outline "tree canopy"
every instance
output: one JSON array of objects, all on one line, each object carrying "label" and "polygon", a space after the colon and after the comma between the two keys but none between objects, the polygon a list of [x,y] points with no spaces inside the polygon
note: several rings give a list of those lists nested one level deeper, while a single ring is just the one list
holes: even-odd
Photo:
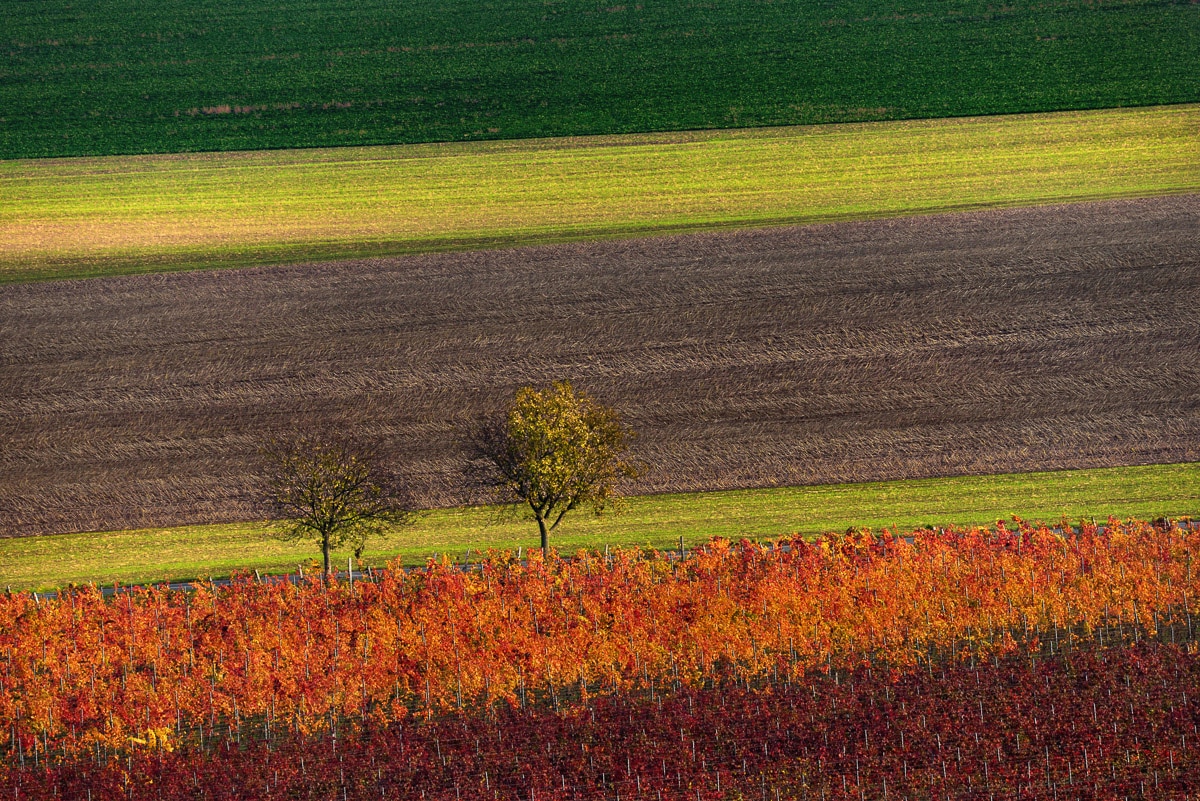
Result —
[{"label": "tree canopy", "polygon": [[574,388],[569,381],[561,381],[543,389],[525,387],[519,390],[503,416],[481,426],[475,438],[475,463],[482,466],[482,481],[496,491],[502,500],[526,503],[539,528],[543,552],[549,552],[549,535],[570,511],[589,504],[597,515],[618,498],[620,481],[638,476],[640,467],[627,457],[633,433],[622,423],[617,412]]}]

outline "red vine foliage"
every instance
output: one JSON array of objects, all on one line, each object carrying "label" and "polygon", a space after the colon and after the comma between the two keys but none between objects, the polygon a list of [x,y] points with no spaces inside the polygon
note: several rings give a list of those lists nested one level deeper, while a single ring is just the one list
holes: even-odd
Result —
[{"label": "red vine foliage", "polygon": [[141,751],[118,761],[79,760],[57,766],[12,770],[0,779],[3,796],[32,801],[59,799],[196,799],[200,801],[403,798],[436,801],[531,799],[536,801],[778,799],[857,801],[864,799],[1049,799],[1195,798],[1199,781],[1200,663],[1183,648],[1151,642],[1116,648],[1088,648],[1036,661],[1017,655],[991,662],[910,671],[885,679],[870,667],[813,675],[803,683],[779,681],[754,690],[729,686],[712,689],[684,688],[674,693],[607,696],[565,710],[502,708],[495,715],[455,714],[430,721],[365,727],[339,737],[292,737],[241,744],[227,740],[213,750]]},{"label": "red vine foliage", "polygon": [[797,538],[768,545],[714,541],[682,560],[631,550],[543,562],[537,553],[526,563],[495,554],[476,572],[432,562],[419,571],[385,570],[376,581],[348,585],[310,580],[298,585],[241,579],[225,589],[200,584],[191,592],[139,588],[107,600],[93,587],[71,590],[50,601],[25,593],[0,598],[0,719],[8,760],[73,757],[136,750],[147,742],[168,749],[250,726],[267,733],[305,735],[346,726],[380,726],[455,712],[583,701],[599,695],[785,681],[802,682],[811,672],[868,667],[883,675],[936,664],[1025,653],[1054,654],[1078,639],[1091,639],[1118,624],[1192,640],[1198,580],[1191,563],[1200,549],[1200,531],[1111,520],[1102,532],[1092,525],[1068,536],[1025,524],[897,535],[853,532],[810,543]]}]

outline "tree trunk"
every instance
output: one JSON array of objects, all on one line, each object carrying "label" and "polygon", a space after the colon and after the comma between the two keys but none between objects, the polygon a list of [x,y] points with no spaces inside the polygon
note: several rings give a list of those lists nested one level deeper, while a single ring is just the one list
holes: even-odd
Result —
[{"label": "tree trunk", "polygon": [[322,536],[322,549],[324,569],[324,578],[327,583],[330,573],[330,539],[328,533]]},{"label": "tree trunk", "polygon": [[544,559],[548,559],[549,555],[548,536],[548,531],[546,523],[543,517],[538,515],[536,519],[539,527],[541,539],[541,547]]}]

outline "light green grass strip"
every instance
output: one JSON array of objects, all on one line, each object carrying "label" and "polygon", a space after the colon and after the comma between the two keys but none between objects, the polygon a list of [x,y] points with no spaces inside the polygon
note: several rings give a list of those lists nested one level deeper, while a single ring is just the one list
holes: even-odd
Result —
[{"label": "light green grass strip", "polygon": [[1200,105],[1142,109],[554,140],[0,162],[0,281],[266,263],[637,235],[646,233],[890,216],[941,211],[1200,191]]},{"label": "light green grass strip", "polygon": [[[1065,515],[1067,520],[1195,515],[1200,514],[1200,463],[1120,468],[634,497],[619,515],[596,518],[581,512],[567,518],[551,542],[564,552],[615,544],[674,548],[681,536],[689,545],[714,537],[772,539],[795,533],[812,534],[856,526],[914,528],[926,525],[989,524],[1012,515],[1055,523]],[[73,582],[128,583],[227,575],[235,570],[288,571],[300,563],[310,565],[318,552],[314,545],[292,545],[265,538],[263,524],[232,524],[132,531],[46,536],[0,540],[0,584],[23,589],[45,589]],[[366,561],[377,566],[400,555],[406,563],[418,563],[438,551],[462,560],[467,550],[536,548],[536,525],[491,508],[432,510],[415,524],[372,542]],[[338,554],[337,562],[344,566],[347,554]]]}]

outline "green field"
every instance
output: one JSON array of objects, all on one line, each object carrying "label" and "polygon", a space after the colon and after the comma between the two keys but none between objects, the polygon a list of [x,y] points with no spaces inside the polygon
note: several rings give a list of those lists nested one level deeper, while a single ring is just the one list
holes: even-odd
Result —
[{"label": "green field", "polygon": [[663,232],[861,218],[1116,197],[1200,191],[1200,105],[1037,115],[492,143],[0,162],[0,282],[538,243]]},{"label": "green field", "polygon": [[[1027,520],[1069,520],[1192,515],[1200,514],[1200,463],[1120,468],[634,497],[620,514],[597,518],[581,512],[567,518],[551,542],[564,552],[607,545],[676,547],[680,536],[690,545],[712,537],[774,539],[796,532],[809,535],[855,527],[915,529],[926,525],[989,524],[1015,514]],[[316,562],[317,548],[267,539],[263,523],[250,523],[0,539],[0,584],[23,589],[47,589],[73,582],[126,583],[227,575],[236,570],[287,571]],[[366,556],[367,564],[380,565],[398,556],[410,565],[439,552],[461,561],[468,550],[536,548],[537,526],[505,510],[487,507],[436,510],[422,514],[417,523],[374,541]],[[346,554],[339,554],[336,562],[345,565]]]},{"label": "green field", "polygon": [[0,4],[0,158],[257,149],[518,138],[956,116],[1197,102],[1200,6],[1189,0],[1014,0],[1000,5],[986,0],[708,0],[704,2],[588,2],[584,0],[408,0],[279,0],[254,2],[162,0],[26,0]]}]

